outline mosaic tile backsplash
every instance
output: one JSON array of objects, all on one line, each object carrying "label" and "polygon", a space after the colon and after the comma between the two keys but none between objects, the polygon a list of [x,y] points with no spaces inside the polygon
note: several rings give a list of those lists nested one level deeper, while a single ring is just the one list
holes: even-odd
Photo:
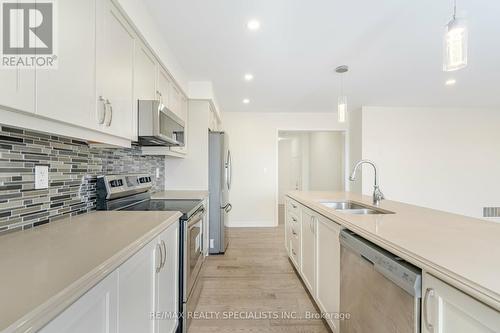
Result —
[{"label": "mosaic tile backsplash", "polygon": [[[165,176],[164,156],[141,156],[139,147],[125,148],[97,148],[79,140],[0,125],[0,233],[29,228],[51,222],[65,216],[81,214],[95,209],[96,191],[96,176],[104,174],[149,173],[156,177],[156,168],[160,170],[160,178],[154,178],[153,191],[164,190]],[[49,189],[34,190],[34,169],[36,165],[49,165]]]}]

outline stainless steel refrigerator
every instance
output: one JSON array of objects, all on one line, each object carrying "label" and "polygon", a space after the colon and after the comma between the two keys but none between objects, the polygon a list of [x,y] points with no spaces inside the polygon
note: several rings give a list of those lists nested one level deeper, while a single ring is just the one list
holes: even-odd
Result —
[{"label": "stainless steel refrigerator", "polygon": [[229,202],[229,192],[231,188],[232,174],[231,152],[230,152],[227,133],[222,132],[209,132],[209,227],[209,254],[222,254],[226,251],[228,244],[227,230],[228,214],[232,208]]}]

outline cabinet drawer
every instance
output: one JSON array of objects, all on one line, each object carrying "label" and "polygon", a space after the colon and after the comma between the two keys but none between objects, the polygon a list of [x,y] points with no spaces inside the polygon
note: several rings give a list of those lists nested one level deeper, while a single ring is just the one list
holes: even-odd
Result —
[{"label": "cabinet drawer", "polygon": [[295,238],[299,239],[300,237],[300,224],[297,222],[295,222],[291,221],[288,225],[288,230],[290,237],[291,238]]},{"label": "cabinet drawer", "polygon": [[300,269],[300,238],[298,237],[291,237],[290,240],[290,257],[298,270]]},{"label": "cabinet drawer", "polygon": [[297,216],[300,216],[300,205],[295,201],[291,199],[287,199],[287,210],[291,213]]}]

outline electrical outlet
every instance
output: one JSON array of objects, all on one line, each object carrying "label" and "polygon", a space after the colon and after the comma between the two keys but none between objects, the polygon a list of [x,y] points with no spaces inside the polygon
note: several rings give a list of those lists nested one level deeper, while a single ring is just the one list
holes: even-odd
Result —
[{"label": "electrical outlet", "polygon": [[47,189],[48,187],[49,179],[49,167],[47,166],[42,165],[38,165],[36,166],[35,167],[35,189]]},{"label": "electrical outlet", "polygon": [[214,247],[214,239],[210,239],[210,248],[213,249]]}]

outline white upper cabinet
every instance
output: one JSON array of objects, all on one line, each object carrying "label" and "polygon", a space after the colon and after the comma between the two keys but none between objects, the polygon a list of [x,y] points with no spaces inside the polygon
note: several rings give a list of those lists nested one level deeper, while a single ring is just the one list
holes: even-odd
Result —
[{"label": "white upper cabinet", "polygon": [[424,274],[422,290],[423,296],[422,321],[422,333],[488,333],[499,332],[500,326],[500,313],[469,296],[429,274]]},{"label": "white upper cabinet", "polygon": [[137,140],[137,130],[138,126],[137,122],[138,100],[152,100],[159,99],[156,92],[157,88],[156,79],[158,64],[152,52],[143,43],[138,40],[135,45],[135,55],[134,78],[134,98],[133,105],[134,103],[133,130],[133,140]]},{"label": "white upper cabinet", "polygon": [[172,79],[171,79],[169,74],[168,73],[163,67],[159,66],[158,70],[157,91],[157,99],[166,106],[169,107],[170,101],[170,93],[172,86]]},{"label": "white upper cabinet", "polygon": [[135,34],[118,9],[111,0],[99,0],[96,13],[97,59],[96,73],[97,77],[96,109],[100,130],[110,134],[129,139],[133,138],[134,110],[133,97],[135,38]]},{"label": "white upper cabinet", "polygon": [[[0,68],[0,108],[12,109],[19,111],[30,113],[35,113],[35,68]],[[22,33],[18,33],[16,43],[10,43],[19,45],[19,42],[22,37]],[[22,31],[23,27],[20,26],[17,30]],[[17,13],[21,15],[22,11]],[[22,19],[17,21],[21,23]]]},{"label": "white upper cabinet", "polygon": [[95,32],[96,0],[66,0],[58,2],[58,32],[59,46],[57,51],[58,69],[36,69],[36,111],[38,115],[91,129],[97,127],[95,112],[95,85],[96,81],[95,74]]},{"label": "white upper cabinet", "polygon": [[35,69],[0,69],[0,108],[6,108],[31,113],[35,112]]},{"label": "white upper cabinet", "polygon": [[174,84],[173,83],[170,90],[170,94],[168,106],[170,110],[183,119],[184,119],[182,113],[183,112],[182,107],[182,102],[181,97],[182,99],[182,94],[179,88]]}]

